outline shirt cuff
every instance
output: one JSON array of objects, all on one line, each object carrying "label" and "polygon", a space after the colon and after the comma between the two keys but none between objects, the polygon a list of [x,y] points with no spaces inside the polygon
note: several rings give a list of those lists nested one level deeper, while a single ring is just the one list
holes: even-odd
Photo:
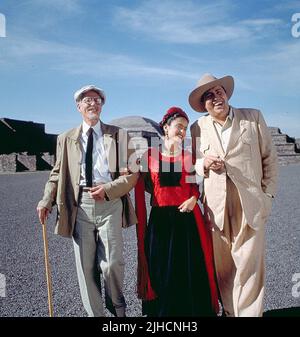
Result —
[{"label": "shirt cuff", "polygon": [[204,165],[204,159],[206,158],[200,158],[196,160],[195,169],[198,175],[202,176],[203,177],[208,177],[208,172],[205,170]]}]

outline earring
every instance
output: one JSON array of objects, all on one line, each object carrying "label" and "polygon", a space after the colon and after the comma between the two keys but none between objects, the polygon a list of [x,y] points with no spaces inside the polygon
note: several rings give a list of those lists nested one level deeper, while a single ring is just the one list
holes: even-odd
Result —
[{"label": "earring", "polygon": [[165,135],[167,140],[169,139],[168,133],[169,132],[165,131]]}]

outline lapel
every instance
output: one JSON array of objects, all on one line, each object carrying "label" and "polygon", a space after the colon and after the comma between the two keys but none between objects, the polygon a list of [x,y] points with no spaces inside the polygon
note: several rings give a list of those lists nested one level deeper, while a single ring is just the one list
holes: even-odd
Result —
[{"label": "lapel", "polygon": [[72,154],[73,157],[74,155],[77,161],[78,158],[78,162],[82,162],[81,161],[82,154],[81,147],[80,137],[82,129],[82,125],[80,125],[72,131],[69,135],[69,139],[71,140],[70,145],[70,151]]},{"label": "lapel", "polygon": [[244,132],[248,129],[247,128],[245,124],[245,121],[241,118],[242,116],[240,110],[233,108],[232,107],[234,116],[233,121],[231,133],[229,141],[225,155],[226,156],[230,150],[234,148],[236,143]]},{"label": "lapel", "polygon": [[71,131],[68,136],[69,141],[68,142],[68,146],[69,146],[68,150],[73,166],[71,177],[72,181],[74,179],[76,183],[78,183],[79,184],[75,186],[79,186],[80,176],[81,171],[80,173],[81,166],[77,164],[81,163],[82,157],[82,151],[80,137],[82,130],[82,125],[81,125]]},{"label": "lapel", "polygon": [[[103,141],[104,149],[108,164],[109,169],[112,179],[115,179],[116,175],[117,167],[117,153],[116,128],[109,125],[105,124],[100,121],[100,125],[103,137]],[[82,151],[80,137],[82,130],[82,125],[72,130],[69,135],[70,143],[70,153],[72,153],[72,157],[74,158],[76,162],[81,162],[82,158]],[[78,164],[79,170],[78,175],[80,178],[80,167]]]}]

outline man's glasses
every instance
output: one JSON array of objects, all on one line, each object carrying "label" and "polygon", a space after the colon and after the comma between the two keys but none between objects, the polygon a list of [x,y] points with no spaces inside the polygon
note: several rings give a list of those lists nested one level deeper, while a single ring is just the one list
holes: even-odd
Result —
[{"label": "man's glasses", "polygon": [[89,105],[93,103],[100,104],[102,103],[102,99],[99,97],[84,97],[81,101],[84,103]]}]

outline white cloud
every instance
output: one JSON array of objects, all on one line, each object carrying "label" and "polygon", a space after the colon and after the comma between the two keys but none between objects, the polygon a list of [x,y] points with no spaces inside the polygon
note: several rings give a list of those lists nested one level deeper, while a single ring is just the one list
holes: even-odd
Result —
[{"label": "white cloud", "polygon": [[124,76],[137,77],[144,76],[150,78],[156,77],[190,79],[195,79],[195,75],[191,72],[164,66],[146,64],[142,61],[136,58],[125,55],[101,52],[96,50],[70,45],[33,38],[23,38],[10,38],[5,48],[0,55],[0,66],[13,66],[15,70],[17,66],[24,68],[27,61],[31,64],[35,62],[44,64],[50,69],[63,71],[68,74],[80,75],[85,74],[90,76],[101,77],[113,76],[117,77]]},{"label": "white cloud", "polygon": [[136,8],[118,7],[115,12],[115,24],[127,27],[140,34],[144,34],[153,39],[173,43],[197,44],[224,41],[240,40],[252,38],[258,38],[257,31],[262,30],[269,26],[275,27],[282,24],[281,19],[271,18],[264,18],[240,21],[235,20],[233,13],[235,6],[232,2],[227,0],[210,3],[201,2],[201,4],[191,1],[183,1],[156,0],[144,2]]},{"label": "white cloud", "polygon": [[238,28],[229,27],[223,25],[224,13],[224,7],[227,7],[226,1],[221,1],[216,4],[196,5],[190,1],[181,2],[164,0],[160,1],[155,0],[148,2],[143,2],[141,5],[134,9],[122,7],[118,7],[115,12],[115,21],[118,25],[122,25],[140,33],[146,34],[152,38],[164,41],[183,43],[196,43],[216,41],[235,38],[245,33]]},{"label": "white cloud", "polygon": [[299,0],[295,0],[291,1],[286,1],[278,3],[273,6],[272,7],[272,11],[277,11],[294,10],[298,10],[300,9],[300,5]]},{"label": "white cloud", "polygon": [[39,9],[43,8],[47,10],[54,10],[59,12],[68,13],[79,13],[81,10],[80,0],[29,0],[22,3],[21,4],[21,5],[30,6],[33,8],[39,8]]},{"label": "white cloud", "polygon": [[277,25],[275,26],[285,23],[280,19],[268,18],[266,19],[252,19],[240,21],[240,23],[246,25],[258,28],[262,28],[269,25],[273,26]]},{"label": "white cloud", "polygon": [[[300,87],[300,65],[299,61],[300,49],[300,45],[299,41],[292,41],[294,42],[280,43],[272,47],[272,50],[268,50],[248,57],[243,60],[244,68],[247,69],[247,65],[249,66],[255,64],[256,66],[257,73],[260,77],[264,78],[264,82],[274,86],[280,87],[284,83],[286,90],[293,89],[292,92],[296,92],[296,87]],[[254,78],[258,76],[253,73]]]}]

